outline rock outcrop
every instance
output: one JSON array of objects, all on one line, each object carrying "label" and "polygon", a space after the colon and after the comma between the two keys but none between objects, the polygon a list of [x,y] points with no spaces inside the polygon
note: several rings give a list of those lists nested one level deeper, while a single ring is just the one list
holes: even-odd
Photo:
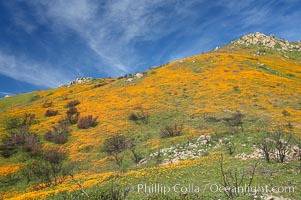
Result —
[{"label": "rock outcrop", "polygon": [[242,37],[236,40],[231,42],[231,44],[236,44],[249,46],[252,45],[261,45],[264,47],[281,50],[290,51],[301,51],[301,41],[295,42],[290,42],[286,40],[278,38],[277,38],[273,35],[268,36],[258,32],[254,33],[256,34],[249,34]]},{"label": "rock outcrop", "polygon": [[77,78],[73,80],[69,83],[64,85],[65,84],[58,86],[61,87],[70,87],[74,85],[83,84],[88,82],[92,82],[90,81],[95,80],[91,77],[81,77]]},{"label": "rock outcrop", "polygon": [[82,78],[77,78],[69,83],[69,86],[81,84],[89,82],[93,80],[93,78],[89,77],[80,77]]}]

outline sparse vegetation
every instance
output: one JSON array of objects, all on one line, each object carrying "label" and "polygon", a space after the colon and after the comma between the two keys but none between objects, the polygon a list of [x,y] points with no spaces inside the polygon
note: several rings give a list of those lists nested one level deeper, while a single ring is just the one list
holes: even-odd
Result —
[{"label": "sparse vegetation", "polygon": [[67,154],[63,150],[55,148],[49,148],[45,150],[40,158],[34,160],[26,166],[26,169],[29,174],[34,178],[39,180],[40,182],[45,183],[46,186],[49,186],[53,184],[55,185],[60,183],[64,181],[66,177],[70,175],[72,172],[72,165],[66,162],[67,158]]},{"label": "sparse vegetation", "polygon": [[175,123],[176,124],[170,125],[165,126],[162,130],[161,128],[160,135],[161,138],[166,138],[178,136],[182,134],[183,129],[183,125],[181,123],[180,125]]},{"label": "sparse vegetation", "polygon": [[67,108],[71,108],[76,106],[80,104],[80,101],[78,100],[72,100],[74,101],[69,101],[66,106]]},{"label": "sparse vegetation", "polygon": [[38,154],[41,148],[40,141],[39,137],[34,133],[30,132],[29,133],[28,126],[24,126],[11,132],[11,134],[3,138],[2,141],[3,144],[0,147],[1,155],[6,158],[7,158],[18,152],[18,150],[23,150],[21,151],[27,152],[32,156],[34,156]]},{"label": "sparse vegetation", "polygon": [[264,138],[259,145],[259,146],[263,153],[265,159],[269,164],[271,160],[271,155],[274,148],[274,146],[273,148],[274,142],[269,138]]},{"label": "sparse vegetation", "polygon": [[97,121],[98,117],[94,117],[94,119],[92,115],[87,115],[89,116],[85,116],[79,119],[78,124],[78,128],[81,129],[87,129],[91,127],[95,127],[97,125]]},{"label": "sparse vegetation", "polygon": [[149,116],[148,112],[141,108],[140,108],[138,112],[134,113],[131,113],[129,117],[129,120],[133,121],[137,124],[148,124],[149,120]]},{"label": "sparse vegetation", "polygon": [[21,128],[24,126],[28,126],[32,125],[37,122],[35,119],[35,114],[30,113],[26,113],[22,116],[24,117],[9,117],[6,122],[6,130],[11,130]]},{"label": "sparse vegetation", "polygon": [[47,101],[43,103],[42,106],[44,108],[48,108],[52,106],[53,104],[53,102],[51,101]]},{"label": "sparse vegetation", "polygon": [[231,128],[231,132],[235,133],[238,132],[239,128],[243,133],[244,131],[243,125],[243,121],[244,115],[239,111],[235,111],[237,112],[233,113],[231,117],[227,117],[223,119],[226,123],[228,126],[229,127]]},{"label": "sparse vegetation", "polygon": [[266,133],[265,137],[264,137],[259,145],[264,155],[265,160],[269,163],[273,157],[277,162],[283,163],[289,151],[289,147],[291,144],[292,138],[292,134],[288,132],[287,134],[283,126],[278,126],[278,127]]},{"label": "sparse vegetation", "polygon": [[6,130],[10,130],[20,128],[22,126],[23,122],[22,118],[18,117],[9,117],[6,121]]},{"label": "sparse vegetation", "polygon": [[289,145],[291,144],[292,134],[290,133],[285,133],[283,127],[279,126],[278,125],[277,129],[272,132],[272,139],[274,140],[275,144],[275,156],[277,161],[281,163],[283,163],[284,162],[286,157],[289,150]]},{"label": "sparse vegetation", "polygon": [[290,114],[287,110],[283,110],[282,112],[283,116],[289,116]]},{"label": "sparse vegetation", "polygon": [[253,182],[256,169],[258,163],[255,163],[255,164],[250,171],[250,174],[243,169],[236,169],[238,168],[227,170],[227,172],[224,168],[224,160],[223,155],[221,155],[220,160],[220,169],[222,180],[221,186],[222,185],[224,189],[223,191],[226,197],[230,199],[233,199],[240,196],[246,195],[248,192],[242,188],[250,188]]},{"label": "sparse vegetation", "polygon": [[53,130],[50,130],[45,133],[44,137],[46,141],[50,141],[55,143],[58,144],[62,144],[66,143],[68,139],[69,131],[68,127],[64,124],[60,124],[58,125],[53,127]]},{"label": "sparse vegetation", "polygon": [[42,98],[41,97],[40,95],[36,95],[32,96],[32,97],[29,102],[33,102],[38,100]]},{"label": "sparse vegetation", "polygon": [[34,156],[38,154],[41,148],[40,140],[38,136],[34,133],[29,132],[27,125],[14,131],[9,135],[3,138],[2,141],[3,144],[0,147],[1,155],[6,158],[7,158],[18,152],[18,150],[24,150],[22,151],[27,152],[32,156]]},{"label": "sparse vegetation", "polygon": [[132,155],[132,159],[136,165],[137,164],[143,159],[143,158],[141,154],[141,153],[138,152],[136,148],[137,144],[136,140],[134,139],[130,139],[127,143],[128,148],[130,151]]},{"label": "sparse vegetation", "polygon": [[227,152],[230,154],[228,155],[233,155],[235,151],[235,144],[233,142],[229,141],[228,142],[227,141],[225,145]]},{"label": "sparse vegetation", "polygon": [[55,116],[59,113],[57,112],[59,111],[55,110],[48,109],[47,111],[46,109],[45,116],[48,117]]},{"label": "sparse vegetation", "polygon": [[17,117],[18,118],[11,117],[8,121],[6,129],[7,130],[9,131],[9,134],[2,138],[2,145],[0,145],[0,151],[2,156],[6,158],[7,158],[18,152],[20,150],[27,152],[32,156],[34,156],[38,154],[41,148],[39,137],[34,133],[29,131],[29,127],[36,122],[35,118],[35,114],[27,113],[21,118]]},{"label": "sparse vegetation", "polygon": [[76,124],[78,121],[80,113],[78,111],[76,107],[71,107],[67,110],[66,115],[67,119],[66,119],[68,123],[72,124]]},{"label": "sparse vegetation", "polygon": [[112,156],[115,162],[118,166],[121,166],[125,155],[122,153],[127,149],[127,145],[126,138],[124,135],[118,134],[106,139],[104,143],[103,150],[105,152]]}]

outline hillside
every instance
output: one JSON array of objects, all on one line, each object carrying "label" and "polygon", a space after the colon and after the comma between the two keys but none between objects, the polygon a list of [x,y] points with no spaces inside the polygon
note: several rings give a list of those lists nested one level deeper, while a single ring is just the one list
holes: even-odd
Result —
[{"label": "hillside", "polygon": [[[225,170],[240,169],[247,171],[245,175],[249,177],[252,165],[258,162],[252,185],[292,186],[296,187],[296,192],[259,192],[255,195],[238,197],[242,199],[266,198],[271,195],[296,199],[301,196],[301,170],[300,153],[294,157],[293,150],[300,152],[301,118],[301,42],[291,42],[271,36],[256,33],[244,36],[216,50],[155,67],[145,72],[118,78],[94,79],[43,91],[38,91],[0,99],[0,138],[2,138],[2,151],[14,152],[6,158],[0,156],[0,199],[42,199],[46,197],[56,199],[93,199],[97,193],[103,189],[111,186],[112,181],[121,188],[130,187],[127,199],[163,199],[161,195],[150,192],[138,193],[137,184],[145,183],[149,185],[157,183],[171,186],[176,184],[187,185],[193,183],[202,187],[202,192],[196,192],[198,196],[188,191],[168,194],[168,197],[181,199],[185,196],[192,199],[225,198],[228,193],[208,191],[204,186],[210,184],[224,184],[221,169],[221,153],[224,160]],[[23,122],[25,114],[34,115],[32,123],[28,124],[30,133],[36,133],[40,146],[39,152],[53,147],[61,149],[69,155],[64,162],[73,163],[72,172],[73,176],[68,176],[59,183],[43,184],[43,180],[34,176],[27,168],[39,159],[41,155],[30,154],[35,148],[26,151],[24,144],[11,143],[10,149],[3,147],[6,140],[13,141],[12,136],[18,132],[18,126],[8,128],[8,124],[12,124],[13,120]],[[67,141],[59,145],[43,136],[54,127],[59,127],[59,122],[66,118],[66,113],[71,107],[75,107],[79,113],[79,118],[90,115],[98,117],[93,127],[81,128],[75,123],[67,123],[68,130]],[[271,153],[271,163],[267,163],[259,149],[268,134],[268,132],[284,132],[283,140],[291,141],[284,148],[286,158],[283,163],[278,161],[276,153]],[[127,141],[133,141],[133,145],[116,153],[123,158],[120,163],[114,161],[114,151],[111,156],[105,149],[106,141],[117,134],[124,136]],[[52,116],[44,116],[47,110],[58,111]],[[78,101],[78,105],[65,107],[70,101]],[[138,160],[132,159],[134,151],[140,156]],[[30,145],[36,144],[31,140]],[[176,135],[167,135],[171,132]],[[294,134],[288,139],[290,133]]]}]

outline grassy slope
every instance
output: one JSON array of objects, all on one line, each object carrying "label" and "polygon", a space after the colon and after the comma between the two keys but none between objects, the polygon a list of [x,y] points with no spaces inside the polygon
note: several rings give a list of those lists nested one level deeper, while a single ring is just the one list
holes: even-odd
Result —
[{"label": "grassy slope", "polygon": [[[64,145],[69,152],[70,159],[78,162],[78,166],[76,178],[82,181],[84,187],[90,187],[98,183],[105,184],[105,179],[109,179],[112,169],[118,169],[100,149],[105,138],[116,133],[121,132],[133,137],[141,138],[137,148],[146,156],[162,147],[168,147],[173,144],[182,143],[195,139],[198,135],[216,132],[228,132],[222,124],[204,124],[203,115],[208,114],[217,117],[227,116],[238,109],[246,116],[246,132],[250,135],[256,137],[259,119],[270,121],[274,124],[290,122],[294,125],[294,134],[301,134],[301,62],[296,52],[286,53],[290,58],[283,57],[283,52],[265,50],[266,55],[258,56],[253,54],[263,49],[249,49],[224,47],[220,50],[188,58],[168,64],[156,69],[149,70],[144,77],[128,82],[126,78],[117,80],[97,80],[91,83],[64,88],[60,88],[21,95],[0,100],[0,134],[5,134],[4,127],[7,116],[22,116],[25,112],[36,113],[39,123],[32,126],[32,130],[42,135],[54,125],[66,112],[65,106],[68,101],[78,99],[81,103],[78,108],[82,116],[90,114],[94,116],[99,116],[99,123],[97,127],[86,130],[78,130],[75,125],[68,143]],[[205,157],[193,160],[183,161],[171,166],[158,167],[151,164],[145,166],[136,166],[128,159],[126,163],[128,171],[121,175],[123,184],[136,183],[142,180],[152,182],[160,181],[173,183],[180,176],[183,182],[195,181],[201,184],[219,181],[218,170],[217,154],[224,149],[217,149]],[[36,198],[66,190],[74,190],[78,189],[75,183],[67,180],[63,184],[38,191],[31,191],[30,187],[23,183],[15,187],[4,188],[2,196],[21,198],[31,197]],[[180,122],[184,124],[184,135],[175,138],[159,139],[159,129],[173,122]],[[149,125],[137,125],[128,120],[128,116],[137,110],[137,106],[149,111],[151,117]],[[0,158],[0,170],[3,174],[12,173],[22,167],[22,163],[18,162],[18,156],[7,159]],[[44,117],[45,109],[41,105],[47,101],[53,101],[52,108],[60,111],[58,116],[48,118]],[[243,161],[231,157],[227,157],[230,166],[248,166],[251,161]],[[280,176],[275,178],[275,183],[286,183],[293,178],[292,174],[280,171],[287,179]],[[272,168],[276,171],[284,167],[276,163]],[[257,182],[269,182],[269,176],[266,180],[258,177]],[[287,110],[291,115],[283,117],[282,110]],[[106,82],[102,87],[93,88],[100,82]],[[246,148],[239,149],[245,152],[250,151],[249,143]],[[237,137],[243,141],[237,139],[237,143],[243,142],[247,137]],[[264,169],[266,164],[262,162],[260,167]],[[24,191],[18,191],[28,188]]]}]

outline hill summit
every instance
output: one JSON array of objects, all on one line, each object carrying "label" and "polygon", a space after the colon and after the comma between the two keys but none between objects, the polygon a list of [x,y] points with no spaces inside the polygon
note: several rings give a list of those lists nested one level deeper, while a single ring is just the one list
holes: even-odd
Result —
[{"label": "hill summit", "polygon": [[245,46],[256,45],[261,45],[261,46],[270,48],[275,49],[289,51],[301,51],[301,41],[294,42],[290,42],[287,40],[278,38],[273,35],[270,35],[268,36],[262,33],[257,32],[255,33],[248,34],[230,43],[232,44],[247,45]]}]

